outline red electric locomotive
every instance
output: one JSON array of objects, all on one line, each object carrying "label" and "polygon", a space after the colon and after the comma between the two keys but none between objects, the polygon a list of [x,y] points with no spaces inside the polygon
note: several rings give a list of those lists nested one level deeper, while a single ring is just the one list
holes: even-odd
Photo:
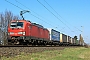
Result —
[{"label": "red electric locomotive", "polygon": [[49,31],[47,29],[40,25],[35,23],[31,23],[30,21],[22,20],[12,20],[9,25],[8,28],[8,43],[17,44],[39,44],[43,43],[43,44],[47,43],[48,40],[49,42]]}]

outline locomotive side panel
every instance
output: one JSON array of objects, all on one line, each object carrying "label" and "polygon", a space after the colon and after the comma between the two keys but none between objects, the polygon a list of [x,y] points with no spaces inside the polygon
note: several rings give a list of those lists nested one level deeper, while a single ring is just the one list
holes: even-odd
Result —
[{"label": "locomotive side panel", "polygon": [[44,39],[44,32],[43,28],[40,28],[40,33],[39,31],[40,37],[40,38]]},{"label": "locomotive side panel", "polygon": [[45,35],[44,35],[46,40],[50,40],[49,31],[46,29],[44,29],[45,33]]},{"label": "locomotive side panel", "polygon": [[31,30],[30,34],[31,32],[31,37],[34,38],[40,38],[40,33],[39,35],[40,29],[41,28],[36,27],[38,26],[32,25]]}]

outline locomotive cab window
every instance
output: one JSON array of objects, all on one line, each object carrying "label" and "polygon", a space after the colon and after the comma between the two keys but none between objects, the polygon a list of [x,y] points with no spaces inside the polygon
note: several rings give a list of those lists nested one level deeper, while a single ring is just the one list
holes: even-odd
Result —
[{"label": "locomotive cab window", "polygon": [[13,22],[10,24],[10,28],[22,28],[23,26],[23,22]]}]

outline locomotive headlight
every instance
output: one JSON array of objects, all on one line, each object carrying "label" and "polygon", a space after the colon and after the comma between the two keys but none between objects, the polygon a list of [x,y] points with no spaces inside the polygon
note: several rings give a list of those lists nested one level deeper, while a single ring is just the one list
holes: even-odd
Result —
[{"label": "locomotive headlight", "polygon": [[23,32],[23,35],[25,35],[25,32]]},{"label": "locomotive headlight", "polygon": [[22,34],[25,35],[25,32],[18,32],[18,34]]},{"label": "locomotive headlight", "polygon": [[18,32],[18,34],[23,34],[23,32]]},{"label": "locomotive headlight", "polygon": [[14,34],[14,32],[10,32],[9,34]]}]

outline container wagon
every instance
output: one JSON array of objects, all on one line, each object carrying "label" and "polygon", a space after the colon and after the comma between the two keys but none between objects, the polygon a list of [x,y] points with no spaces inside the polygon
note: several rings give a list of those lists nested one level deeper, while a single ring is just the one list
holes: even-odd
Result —
[{"label": "container wagon", "polygon": [[69,45],[70,44],[72,43],[72,40],[70,36],[68,36]]},{"label": "container wagon", "polygon": [[79,42],[79,40],[75,40],[75,45],[80,45]]},{"label": "container wagon", "polygon": [[72,44],[75,45],[75,40],[76,39],[72,38]]},{"label": "container wagon", "polygon": [[50,37],[50,41],[52,41],[54,43],[60,43],[60,32],[50,28],[48,28]]},{"label": "container wagon", "polygon": [[67,41],[69,44],[69,36],[67,34]]},{"label": "container wagon", "polygon": [[60,35],[60,43],[67,45],[68,45],[68,42],[67,35],[66,35],[62,33]]}]

